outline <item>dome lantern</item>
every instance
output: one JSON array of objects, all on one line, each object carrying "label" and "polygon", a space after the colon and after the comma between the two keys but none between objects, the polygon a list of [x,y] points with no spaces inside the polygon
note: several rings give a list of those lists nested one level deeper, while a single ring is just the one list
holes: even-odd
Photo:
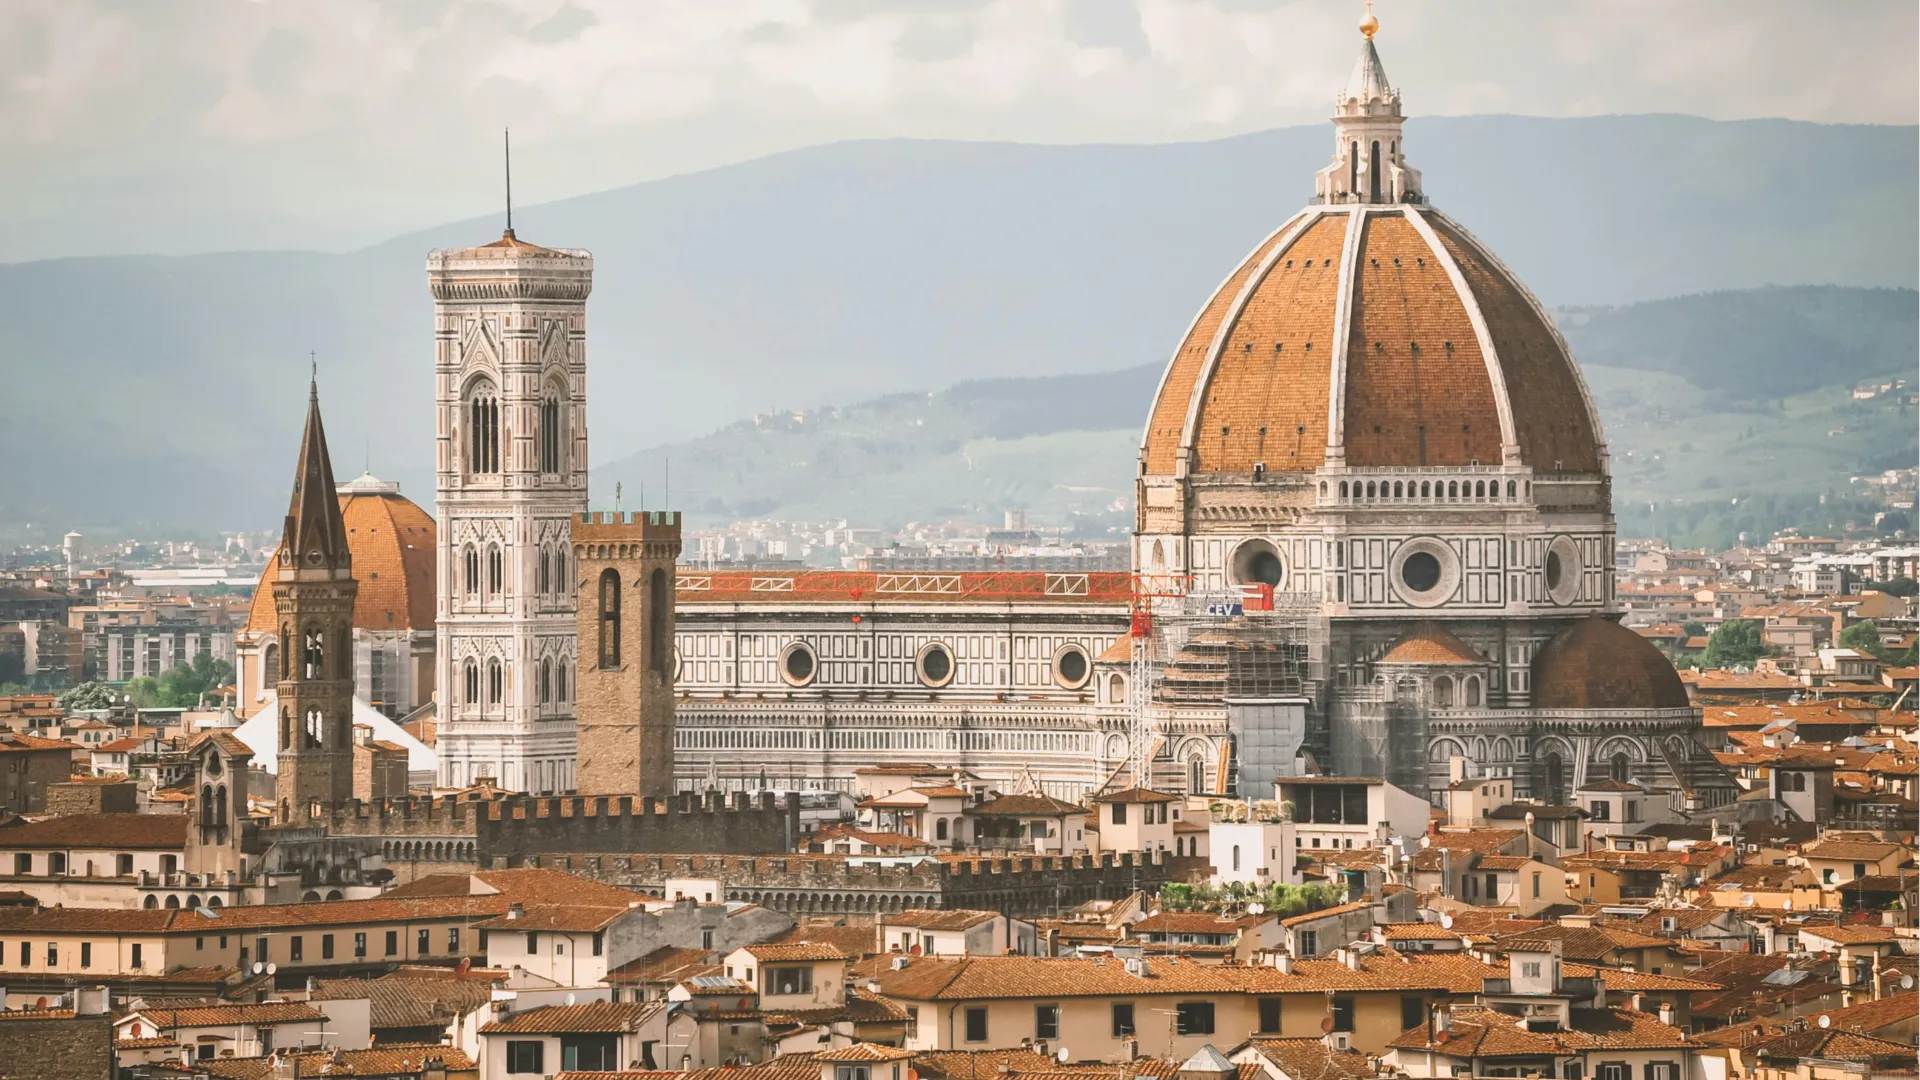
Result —
[{"label": "dome lantern", "polygon": [[1420,172],[1407,165],[1401,145],[1403,121],[1401,98],[1388,79],[1373,40],[1379,24],[1370,9],[1360,24],[1364,40],[1356,65],[1343,91],[1336,97],[1334,160],[1316,175],[1316,203],[1423,203]]}]

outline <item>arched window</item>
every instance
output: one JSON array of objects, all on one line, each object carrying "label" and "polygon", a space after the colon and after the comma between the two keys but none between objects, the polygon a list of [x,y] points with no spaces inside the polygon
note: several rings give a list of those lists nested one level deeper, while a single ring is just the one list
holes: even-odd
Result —
[{"label": "arched window", "polygon": [[1380,143],[1375,139],[1371,144],[1371,149],[1369,163],[1369,202],[1381,202],[1381,176]]},{"label": "arched window", "polygon": [[1376,497],[1376,481],[1368,481],[1366,487],[1366,494],[1369,499]]},{"label": "arched window", "polygon": [[487,592],[490,599],[504,594],[503,554],[499,546],[490,546],[487,555]]},{"label": "arched window", "polygon": [[561,409],[558,391],[549,387],[540,405],[539,443],[540,471],[549,474],[561,472]]},{"label": "arched window", "polygon": [[1241,846],[1237,844],[1232,846],[1231,853],[1231,869],[1234,871],[1239,871],[1241,866]]},{"label": "arched window", "polygon": [[279,748],[284,749],[290,749],[293,745],[293,725],[290,710],[283,706],[280,716],[280,733]]},{"label": "arched window", "polygon": [[1469,707],[1478,707],[1481,703],[1481,689],[1480,680],[1476,677],[1470,677],[1465,680],[1465,699],[1464,704]]},{"label": "arched window", "polygon": [[935,828],[935,840],[947,840],[949,837],[949,827],[948,820],[944,818],[936,819]]},{"label": "arched window", "polygon": [[549,705],[552,699],[552,664],[550,659],[543,659],[540,666],[539,679],[539,703],[543,706]]},{"label": "arched window", "polygon": [[217,823],[214,814],[213,800],[214,796],[213,788],[211,784],[202,786],[200,802],[201,802],[201,826],[211,826]]},{"label": "arched window", "polygon": [[1446,676],[1439,676],[1434,683],[1434,699],[1436,707],[1447,708],[1453,706],[1453,682],[1451,678]]},{"label": "arched window", "polygon": [[1427,498],[1431,496],[1431,482],[1423,481],[1420,486],[1420,497]]},{"label": "arched window", "polygon": [[1338,486],[1339,498],[1346,501],[1349,495],[1349,484],[1345,481],[1341,481]]},{"label": "arched window", "polygon": [[470,545],[465,548],[463,556],[463,584],[466,595],[470,598],[478,598],[481,580],[478,551]]},{"label": "arched window", "polygon": [[500,705],[503,699],[504,669],[500,660],[496,658],[489,661],[487,673],[487,705],[496,706]]},{"label": "arched window", "polygon": [[1449,498],[1457,498],[1459,494],[1457,481],[1449,481],[1447,485],[1447,494]]},{"label": "arched window", "polygon": [[1547,754],[1543,760],[1544,785],[1547,803],[1564,805],[1566,798],[1564,759],[1558,752]]},{"label": "arched window", "polygon": [[1609,768],[1610,778],[1616,781],[1625,781],[1629,779],[1630,759],[1625,752],[1614,753],[1611,759]]},{"label": "arched window", "polygon": [[1506,486],[1506,495],[1509,500],[1516,498],[1516,485],[1515,481],[1509,480]]},{"label": "arched window", "polygon": [[226,786],[222,785],[214,790],[214,815],[213,824],[224,826],[229,821],[228,810],[228,798]]},{"label": "arched window", "polygon": [[316,706],[306,711],[303,728],[304,745],[309,748],[320,748],[323,744],[322,740],[324,732],[324,716],[322,710]]},{"label": "arched window", "polygon": [[1352,196],[1357,199],[1359,195],[1359,181],[1358,166],[1359,144],[1357,140],[1350,142],[1349,155],[1349,184],[1348,189]]},{"label": "arched window", "polygon": [[672,599],[668,592],[670,585],[665,568],[655,568],[650,574],[648,604],[648,644],[649,666],[657,674],[668,677],[670,670],[672,648],[670,618],[672,611]]},{"label": "arched window", "polygon": [[612,670],[620,667],[621,602],[619,574],[610,566],[600,574],[598,609],[598,667],[603,670]]},{"label": "arched window", "polygon": [[279,669],[282,654],[276,642],[270,640],[263,647],[260,667],[261,673],[261,688],[262,693],[267,685],[285,678],[285,673]]},{"label": "arched window", "polygon": [[153,894],[149,894],[144,898],[143,907],[147,909],[154,909],[158,907],[158,898]]},{"label": "arched window", "polygon": [[464,693],[463,702],[468,706],[478,705],[480,701],[479,669],[477,663],[470,658],[464,665]]},{"label": "arched window", "polygon": [[567,666],[563,663],[556,666],[554,672],[555,702],[563,702],[567,700],[568,688],[568,671]]},{"label": "arched window", "polygon": [[467,438],[467,470],[473,474],[491,474],[500,472],[499,431],[499,407],[491,383],[481,382],[474,386],[466,406]]},{"label": "arched window", "polygon": [[304,679],[317,680],[325,678],[325,648],[323,631],[317,627],[310,627],[304,632],[303,659]]},{"label": "arched window", "polygon": [[1188,794],[1200,794],[1205,792],[1205,759],[1198,755],[1194,755],[1189,759],[1188,768]]}]

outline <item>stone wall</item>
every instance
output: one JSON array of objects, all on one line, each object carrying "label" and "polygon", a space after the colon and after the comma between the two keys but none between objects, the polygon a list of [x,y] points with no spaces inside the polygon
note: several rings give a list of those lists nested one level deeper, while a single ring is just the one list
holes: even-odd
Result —
[{"label": "stone wall", "polygon": [[50,1018],[45,1019],[17,1017],[0,1022],[0,1072],[8,1076],[33,1077],[37,1080],[110,1080],[116,1070],[109,1015],[98,1016]]},{"label": "stone wall", "polygon": [[333,808],[324,823],[330,835],[375,837],[408,847],[399,857],[434,862],[469,859],[483,866],[554,853],[592,852],[758,854],[788,850],[799,833],[798,801],[777,801],[768,793],[753,802],[742,792],[725,802],[716,793],[701,798],[685,792],[670,800],[646,800],[623,796],[514,797],[488,801],[412,798],[366,803],[354,799]]},{"label": "stone wall", "polygon": [[494,865],[537,865],[588,876],[612,884],[660,893],[669,878],[712,878],[721,882],[727,899],[751,902],[793,915],[828,913],[884,913],[918,908],[981,909],[1028,917],[1056,915],[1093,899],[1121,899],[1135,891],[1154,892],[1165,882],[1204,879],[1209,870],[1205,859],[1168,857],[1164,853],[947,859],[928,858],[917,862],[878,863],[870,857],[798,854],[739,857],[716,855],[636,855],[611,853],[530,855],[517,861],[501,860]]},{"label": "stone wall", "polygon": [[88,782],[56,783],[48,785],[45,812],[57,816],[84,814],[137,813],[137,785],[131,780],[111,783],[92,783]]}]

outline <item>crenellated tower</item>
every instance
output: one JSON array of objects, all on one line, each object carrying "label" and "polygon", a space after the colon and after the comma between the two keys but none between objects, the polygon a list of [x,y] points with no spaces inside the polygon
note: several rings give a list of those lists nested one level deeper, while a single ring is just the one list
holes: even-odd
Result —
[{"label": "crenellated tower", "polygon": [[586,355],[585,305],[592,286],[593,260],[586,251],[551,249],[519,241],[509,227],[499,241],[472,248],[433,251],[427,262],[435,308],[437,523],[437,720],[440,784],[460,787],[488,777],[505,787],[544,795],[574,790],[576,746],[574,697],[576,577],[571,558],[570,523],[587,506]]},{"label": "crenellated tower", "polygon": [[580,578],[578,637],[583,646],[578,673],[580,762],[577,790],[586,795],[637,795],[662,800],[674,794],[676,561],[683,547],[679,514],[668,511],[633,514],[584,514],[573,523],[574,555]]},{"label": "crenellated tower", "polygon": [[342,802],[352,796],[352,714],[353,686],[351,630],[357,586],[318,405],[317,384],[310,386],[309,407],[272,592],[279,637],[277,698],[278,746],[276,797],[279,821],[304,821],[325,805]]}]

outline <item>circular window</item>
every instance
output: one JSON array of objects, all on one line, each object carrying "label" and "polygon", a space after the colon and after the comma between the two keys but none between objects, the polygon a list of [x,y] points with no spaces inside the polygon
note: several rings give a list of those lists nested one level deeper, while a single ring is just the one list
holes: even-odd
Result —
[{"label": "circular window", "polygon": [[1402,583],[1409,589],[1415,592],[1430,592],[1438,585],[1441,575],[1441,566],[1439,560],[1429,552],[1422,551],[1411,554],[1402,563],[1400,574]]},{"label": "circular window", "polygon": [[1441,605],[1453,596],[1459,586],[1460,572],[1458,558],[1453,549],[1436,538],[1414,538],[1401,544],[1392,558],[1390,572],[1395,592],[1402,601],[1417,607],[1429,608]]},{"label": "circular window", "polygon": [[795,686],[806,686],[813,682],[818,670],[817,656],[807,643],[797,642],[788,646],[782,654],[781,663],[782,678],[789,684]]},{"label": "circular window", "polygon": [[934,643],[926,646],[919,652],[916,662],[916,672],[921,682],[925,685],[932,687],[946,686],[952,679],[954,672],[954,663],[951,651],[942,644]]},{"label": "circular window", "polygon": [[1053,675],[1055,682],[1063,688],[1078,689],[1086,686],[1091,674],[1091,666],[1089,658],[1085,650],[1076,645],[1067,645],[1057,651],[1053,660]]},{"label": "circular window", "polygon": [[1285,572],[1284,562],[1275,547],[1266,540],[1255,539],[1243,542],[1234,551],[1232,558],[1232,568],[1236,581],[1242,584],[1263,584],[1278,588],[1283,580]]},{"label": "circular window", "polygon": [[1548,546],[1542,565],[1542,575],[1548,600],[1557,605],[1564,606],[1577,602],[1580,593],[1583,565],[1578,544],[1570,537],[1562,535],[1554,538]]}]

